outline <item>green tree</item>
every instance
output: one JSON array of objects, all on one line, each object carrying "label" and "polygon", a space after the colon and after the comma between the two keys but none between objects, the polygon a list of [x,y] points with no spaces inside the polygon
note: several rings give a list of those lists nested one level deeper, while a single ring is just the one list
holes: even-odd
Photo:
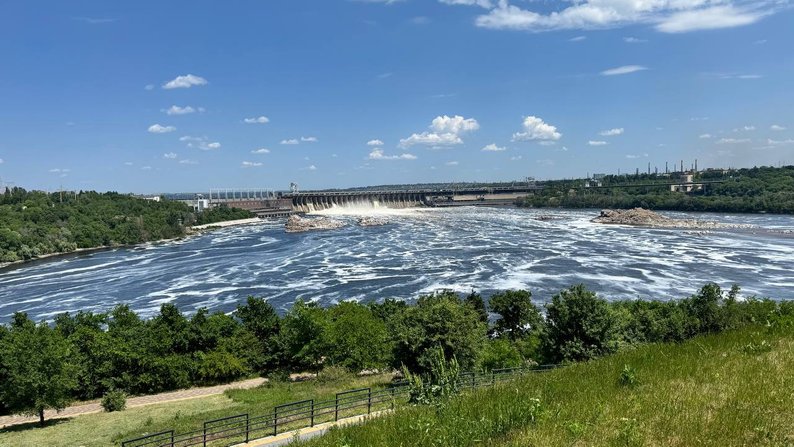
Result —
[{"label": "green tree", "polygon": [[335,365],[340,365],[354,372],[358,372],[365,369],[381,368],[387,364],[391,348],[385,323],[374,315],[369,307],[353,302],[342,302],[328,310],[328,322],[325,332],[329,361]]},{"label": "green tree", "polygon": [[543,318],[536,306],[531,301],[531,292],[524,290],[510,290],[492,295],[489,302],[492,311],[500,315],[500,318],[496,321],[494,331],[501,336],[505,336],[512,340],[517,340],[533,333],[539,334],[543,325]]},{"label": "green tree", "polygon": [[585,288],[584,284],[579,284],[554,295],[551,302],[547,306],[547,329],[544,341],[544,348],[547,358],[553,362],[586,360],[614,352],[618,349],[618,326],[617,321],[607,302]]},{"label": "green tree", "polygon": [[472,291],[464,300],[466,304],[476,311],[479,317],[480,321],[487,324],[488,322],[488,312],[484,301],[481,295],[475,291]]},{"label": "green tree", "polygon": [[325,332],[327,317],[326,310],[314,303],[307,303],[299,299],[282,319],[280,331],[275,338],[279,356],[278,368],[286,370],[316,370],[320,368],[327,349],[327,344],[325,336]]},{"label": "green tree", "polygon": [[0,374],[5,379],[0,386],[0,399],[12,412],[38,415],[40,424],[44,424],[44,409],[62,410],[72,401],[71,394],[77,385],[75,368],[70,362],[70,347],[64,338],[45,323],[37,325],[28,319],[25,314],[16,314],[10,331],[0,342]]}]

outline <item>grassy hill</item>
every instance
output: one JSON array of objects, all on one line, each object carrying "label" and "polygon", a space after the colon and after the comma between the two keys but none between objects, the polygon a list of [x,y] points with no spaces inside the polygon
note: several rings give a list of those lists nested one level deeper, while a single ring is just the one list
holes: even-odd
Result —
[{"label": "grassy hill", "polygon": [[775,327],[753,326],[716,335],[701,336],[680,344],[650,344],[590,362],[575,364],[553,372],[530,376],[497,387],[472,391],[437,407],[411,407],[362,425],[333,430],[326,436],[300,445],[316,447],[395,446],[586,446],[599,445],[632,446],[755,445],[794,446],[794,327],[789,324]]}]

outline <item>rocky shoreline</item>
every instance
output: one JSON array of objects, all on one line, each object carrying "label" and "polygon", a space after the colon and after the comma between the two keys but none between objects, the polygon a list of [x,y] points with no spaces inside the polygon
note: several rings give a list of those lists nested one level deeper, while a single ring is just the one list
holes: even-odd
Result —
[{"label": "rocky shoreline", "polygon": [[312,218],[304,218],[297,215],[291,215],[288,219],[285,225],[285,231],[288,233],[293,233],[310,231],[339,229],[345,226],[345,223],[341,221],[324,217]]},{"label": "rocky shoreline", "polygon": [[624,210],[606,209],[601,211],[600,215],[591,221],[595,223],[636,226],[656,228],[671,228],[701,230],[724,229],[747,229],[756,228],[752,225],[738,224],[724,224],[716,222],[692,219],[673,219],[643,208],[636,208]]}]

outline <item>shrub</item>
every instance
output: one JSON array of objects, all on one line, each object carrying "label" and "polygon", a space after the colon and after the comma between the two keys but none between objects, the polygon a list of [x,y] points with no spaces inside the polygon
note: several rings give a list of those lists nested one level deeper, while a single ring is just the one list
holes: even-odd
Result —
[{"label": "shrub", "polygon": [[207,383],[221,383],[230,381],[247,375],[249,372],[242,361],[233,355],[225,351],[214,351],[207,353],[199,353],[200,362],[198,368],[198,374],[201,381]]},{"label": "shrub", "polygon": [[426,375],[412,374],[407,368],[403,367],[403,373],[409,384],[409,402],[416,404],[440,404],[451,396],[457,393],[461,387],[460,368],[456,358],[446,360],[442,347],[438,347],[429,351],[430,367]]},{"label": "shrub", "polygon": [[480,365],[484,370],[489,371],[494,369],[518,367],[524,363],[521,354],[516,346],[507,340],[501,339],[495,339],[487,342],[481,354],[481,358]]},{"label": "shrub", "polygon": [[127,396],[123,391],[119,390],[111,390],[104,394],[101,401],[101,405],[106,412],[121,411],[125,409]]},{"label": "shrub", "polygon": [[352,375],[346,368],[339,366],[325,366],[322,370],[318,372],[316,380],[319,384],[339,383],[343,381],[352,377]]},{"label": "shrub", "polygon": [[628,365],[624,365],[624,366],[619,376],[618,382],[621,386],[628,387],[632,387],[636,385],[638,381],[636,375],[636,370]]}]

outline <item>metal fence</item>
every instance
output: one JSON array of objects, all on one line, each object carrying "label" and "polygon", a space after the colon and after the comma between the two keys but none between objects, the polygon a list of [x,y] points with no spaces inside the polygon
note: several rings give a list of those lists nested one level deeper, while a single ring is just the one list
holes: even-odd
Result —
[{"label": "metal fence", "polygon": [[[389,409],[394,409],[396,404],[408,401],[410,389],[407,382],[397,382],[386,388],[374,391],[370,388],[363,388],[337,393],[333,399],[318,401],[312,399],[288,403],[277,406],[269,413],[260,416],[252,417],[246,413],[204,422],[202,429],[183,433],[176,433],[172,429],[121,442],[122,447],[190,447],[194,446],[211,447],[226,447],[315,425]],[[553,368],[557,365],[544,365],[532,368],[519,368],[497,369],[485,374],[461,373],[461,388],[476,388],[493,385],[521,374],[543,372]]]}]

